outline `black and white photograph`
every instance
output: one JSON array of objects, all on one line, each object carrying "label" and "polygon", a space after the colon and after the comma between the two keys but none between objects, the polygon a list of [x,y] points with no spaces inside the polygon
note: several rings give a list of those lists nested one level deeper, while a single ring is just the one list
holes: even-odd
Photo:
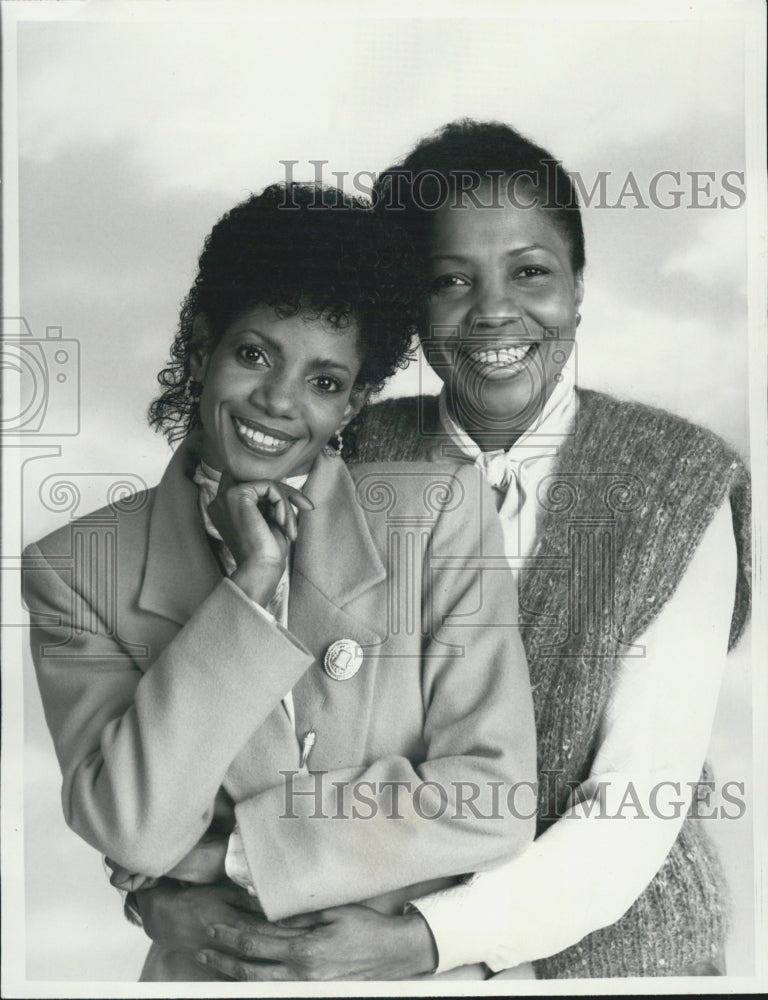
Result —
[{"label": "black and white photograph", "polygon": [[757,0],[628,3],[402,2],[380,5],[249,0],[2,0],[2,19],[2,815],[3,997],[282,996],[750,993],[766,992],[767,721],[765,560],[767,453],[765,5]]}]

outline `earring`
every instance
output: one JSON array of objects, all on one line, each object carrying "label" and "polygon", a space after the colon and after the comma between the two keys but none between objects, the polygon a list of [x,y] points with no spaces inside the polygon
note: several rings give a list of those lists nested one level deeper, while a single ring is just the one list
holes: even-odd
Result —
[{"label": "earring", "polygon": [[337,430],[334,435],[335,439],[335,446],[330,443],[326,444],[323,449],[324,454],[328,457],[340,457],[343,450],[343,438],[340,430]]},{"label": "earring", "polygon": [[185,383],[184,390],[184,394],[186,398],[190,403],[194,403],[198,398],[202,391],[202,384],[191,378]]}]

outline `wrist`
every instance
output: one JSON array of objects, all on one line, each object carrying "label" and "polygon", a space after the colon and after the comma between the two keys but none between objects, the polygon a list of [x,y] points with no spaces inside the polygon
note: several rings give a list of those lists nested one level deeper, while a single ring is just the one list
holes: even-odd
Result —
[{"label": "wrist", "polygon": [[147,935],[154,940],[158,933],[158,929],[164,922],[165,918],[161,911],[166,900],[168,883],[163,880],[155,887],[131,893],[134,914],[137,918],[138,925],[142,927]]},{"label": "wrist", "polygon": [[232,573],[230,579],[251,600],[266,608],[274,594],[283,572],[283,564],[263,561],[252,567],[247,562],[240,566]]},{"label": "wrist", "polygon": [[413,909],[400,918],[405,924],[405,931],[401,956],[398,962],[403,978],[435,972],[439,963],[439,955],[436,943],[428,923],[419,911]]}]

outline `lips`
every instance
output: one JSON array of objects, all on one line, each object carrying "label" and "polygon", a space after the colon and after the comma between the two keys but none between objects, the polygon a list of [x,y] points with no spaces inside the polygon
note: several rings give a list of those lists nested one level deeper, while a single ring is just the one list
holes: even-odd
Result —
[{"label": "lips", "polygon": [[232,415],[232,422],[239,441],[254,454],[270,457],[283,455],[292,445],[296,439],[265,430],[255,423]]}]

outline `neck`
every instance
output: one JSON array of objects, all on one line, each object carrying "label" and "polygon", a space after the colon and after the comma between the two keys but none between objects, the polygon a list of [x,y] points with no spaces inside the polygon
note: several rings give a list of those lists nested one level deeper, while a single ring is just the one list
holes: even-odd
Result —
[{"label": "neck", "polygon": [[541,392],[514,407],[509,400],[494,399],[491,393],[483,400],[466,398],[460,385],[446,386],[445,401],[448,413],[453,420],[475,443],[483,452],[509,449],[524,435],[541,426],[559,400],[563,400],[573,387],[573,379],[567,378],[564,382],[548,386],[546,392]]},{"label": "neck", "polygon": [[467,414],[457,413],[449,398],[448,403],[448,411],[453,419],[472,439],[482,451],[509,450],[541,417],[541,408],[534,414],[532,420],[530,412],[526,414],[527,420],[519,418],[506,421],[502,419],[493,420],[485,419],[473,419]]}]

